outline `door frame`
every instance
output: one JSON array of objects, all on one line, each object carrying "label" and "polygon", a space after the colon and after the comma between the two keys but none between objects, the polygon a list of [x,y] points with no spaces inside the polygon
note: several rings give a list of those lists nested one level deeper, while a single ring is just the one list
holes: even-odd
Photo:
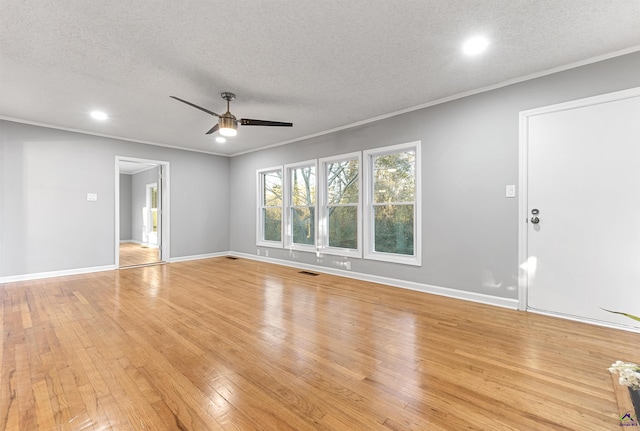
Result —
[{"label": "door frame", "polygon": [[536,261],[529,262],[528,249],[528,178],[529,122],[531,118],[540,115],[596,105],[640,96],[640,86],[630,89],[608,93],[524,111],[519,112],[519,197],[518,220],[518,310],[528,310],[528,270],[535,271]]},{"label": "door frame", "polygon": [[170,168],[170,162],[157,160],[146,159],[124,156],[115,156],[115,224],[114,239],[115,237],[114,260],[116,269],[120,268],[119,261],[120,231],[120,194],[119,190],[120,180],[119,161],[126,161],[150,164],[155,164],[160,166],[160,176],[159,180],[160,192],[159,200],[160,206],[159,210],[161,219],[159,237],[160,245],[161,261],[166,262],[170,261]]}]

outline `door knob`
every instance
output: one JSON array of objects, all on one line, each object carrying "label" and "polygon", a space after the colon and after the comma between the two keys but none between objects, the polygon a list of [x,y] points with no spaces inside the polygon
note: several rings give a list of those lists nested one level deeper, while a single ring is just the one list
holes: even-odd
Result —
[{"label": "door knob", "polygon": [[535,208],[531,210],[531,214],[533,215],[530,220],[532,224],[538,224],[540,220],[539,219],[537,216],[538,216],[540,212],[539,209]]}]

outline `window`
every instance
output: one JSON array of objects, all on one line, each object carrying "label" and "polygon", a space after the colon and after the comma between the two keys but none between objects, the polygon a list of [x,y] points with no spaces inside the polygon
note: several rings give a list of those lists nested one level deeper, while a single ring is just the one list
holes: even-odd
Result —
[{"label": "window", "polygon": [[420,170],[419,141],[414,143],[399,145],[364,152],[365,170],[367,185],[365,211],[365,258],[406,264],[421,265],[420,204]]},{"label": "window", "polygon": [[287,217],[286,219],[287,227],[286,231],[287,235],[286,242],[287,246],[296,249],[308,251],[316,251],[316,166],[315,161],[293,164],[285,166],[287,174],[287,199],[286,203],[287,211]]},{"label": "window", "polygon": [[257,231],[257,244],[263,246],[282,247],[282,225],[283,191],[282,168],[278,167],[261,170],[257,171],[258,183],[258,210],[259,208]]},{"label": "window", "polygon": [[324,253],[345,256],[361,257],[361,243],[360,158],[360,152],[351,154],[323,159],[320,160],[320,203],[320,221],[319,225],[320,235],[320,247]]}]

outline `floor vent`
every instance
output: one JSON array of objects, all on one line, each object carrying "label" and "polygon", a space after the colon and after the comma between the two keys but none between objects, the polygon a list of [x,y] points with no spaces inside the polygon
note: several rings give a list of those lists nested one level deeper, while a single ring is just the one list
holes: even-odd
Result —
[{"label": "floor vent", "polygon": [[305,270],[297,272],[300,274],[312,276],[317,276],[320,274],[313,272],[307,271],[303,271]]},{"label": "floor vent", "polygon": [[227,259],[233,260],[237,260],[240,258],[233,256],[226,256]]}]

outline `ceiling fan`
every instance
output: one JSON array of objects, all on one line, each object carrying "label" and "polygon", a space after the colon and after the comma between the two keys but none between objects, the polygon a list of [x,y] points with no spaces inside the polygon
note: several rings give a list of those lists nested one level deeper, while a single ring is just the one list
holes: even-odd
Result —
[{"label": "ceiling fan", "polygon": [[205,133],[210,134],[218,130],[222,136],[236,136],[238,123],[244,126],[267,126],[288,127],[292,127],[292,123],[288,122],[280,122],[264,120],[250,119],[242,118],[238,120],[234,115],[230,113],[229,108],[230,101],[236,98],[236,94],[229,92],[220,93],[222,98],[227,101],[227,111],[221,115],[182,99],[174,96],[169,96],[172,98],[196,108],[209,114],[219,118],[218,123]]}]

